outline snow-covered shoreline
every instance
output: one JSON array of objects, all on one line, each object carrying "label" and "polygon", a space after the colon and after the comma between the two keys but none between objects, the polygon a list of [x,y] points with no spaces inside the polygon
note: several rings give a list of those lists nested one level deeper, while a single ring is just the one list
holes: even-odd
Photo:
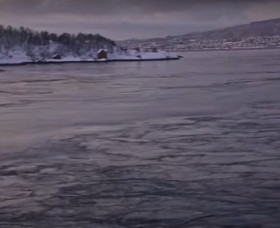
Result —
[{"label": "snow-covered shoreline", "polygon": [[82,34],[84,33],[74,34],[64,33],[59,35],[47,32],[46,31],[38,32],[22,27],[17,29],[10,26],[4,27],[0,27],[0,66],[7,65],[39,64],[56,63],[101,62],[124,61],[147,61],[170,60],[175,60],[180,58],[178,55],[164,51],[159,50],[156,48],[146,48],[144,49],[137,47],[130,49],[126,47],[118,46],[114,41],[97,34]]},{"label": "snow-covered shoreline", "polygon": [[66,56],[62,56],[58,59],[50,58],[42,60],[32,60],[26,56],[21,54],[22,55],[9,56],[8,58],[0,55],[0,66],[17,65],[35,64],[68,63],[95,63],[106,62],[129,61],[154,61],[175,60],[179,60],[181,57],[178,55],[164,51],[154,52],[139,52],[131,51],[126,53],[108,53],[107,57],[106,59],[88,58],[80,57]]}]

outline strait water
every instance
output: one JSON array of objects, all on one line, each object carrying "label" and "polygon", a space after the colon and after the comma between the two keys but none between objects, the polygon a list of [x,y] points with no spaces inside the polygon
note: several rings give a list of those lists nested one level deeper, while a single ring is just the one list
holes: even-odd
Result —
[{"label": "strait water", "polygon": [[185,58],[179,61],[159,62],[122,62],[91,64],[35,65],[2,68],[5,72],[0,72],[0,227],[15,228],[23,227],[34,228],[66,227],[71,228],[154,228],[162,227],[175,228],[280,228],[280,50],[262,50],[260,51],[204,52],[184,53]]}]

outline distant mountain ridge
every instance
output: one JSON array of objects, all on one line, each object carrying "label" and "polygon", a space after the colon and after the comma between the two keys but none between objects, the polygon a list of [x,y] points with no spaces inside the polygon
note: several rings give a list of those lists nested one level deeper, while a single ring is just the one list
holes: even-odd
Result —
[{"label": "distant mountain ridge", "polygon": [[271,36],[280,35],[280,18],[276,18],[278,19],[273,19],[269,20],[253,22],[249,24],[239,25],[226,28],[222,29],[218,29],[204,32],[199,32],[186,34],[181,36],[192,38],[197,38],[218,39],[241,39],[245,37],[258,36],[260,37],[265,36]]},{"label": "distant mountain ridge", "polygon": [[131,48],[139,46],[143,48],[156,48],[172,50],[189,50],[220,49],[243,48],[259,48],[276,47],[280,47],[280,18],[268,20],[252,22],[252,23],[234,26],[225,28],[202,32],[195,32],[184,34],[185,35],[170,36],[163,38],[159,38],[140,40],[129,40],[123,41],[119,43],[120,45],[127,46]]}]

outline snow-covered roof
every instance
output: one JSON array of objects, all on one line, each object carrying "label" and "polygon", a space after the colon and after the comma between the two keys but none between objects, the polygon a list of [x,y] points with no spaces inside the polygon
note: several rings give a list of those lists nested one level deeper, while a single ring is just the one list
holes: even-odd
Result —
[{"label": "snow-covered roof", "polygon": [[103,51],[107,52],[108,51],[104,49],[100,49],[100,51],[99,49],[97,53],[99,53]]}]

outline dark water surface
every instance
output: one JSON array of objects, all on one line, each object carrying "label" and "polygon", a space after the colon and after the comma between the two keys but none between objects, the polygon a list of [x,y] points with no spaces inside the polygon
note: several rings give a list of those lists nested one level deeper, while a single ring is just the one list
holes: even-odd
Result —
[{"label": "dark water surface", "polygon": [[265,50],[260,51],[208,52],[187,53],[183,60],[166,62],[122,62],[94,64],[40,65],[8,67],[0,75],[0,227],[17,228],[21,227],[113,228],[135,228],[182,227],[201,228],[280,228],[280,50]]}]

